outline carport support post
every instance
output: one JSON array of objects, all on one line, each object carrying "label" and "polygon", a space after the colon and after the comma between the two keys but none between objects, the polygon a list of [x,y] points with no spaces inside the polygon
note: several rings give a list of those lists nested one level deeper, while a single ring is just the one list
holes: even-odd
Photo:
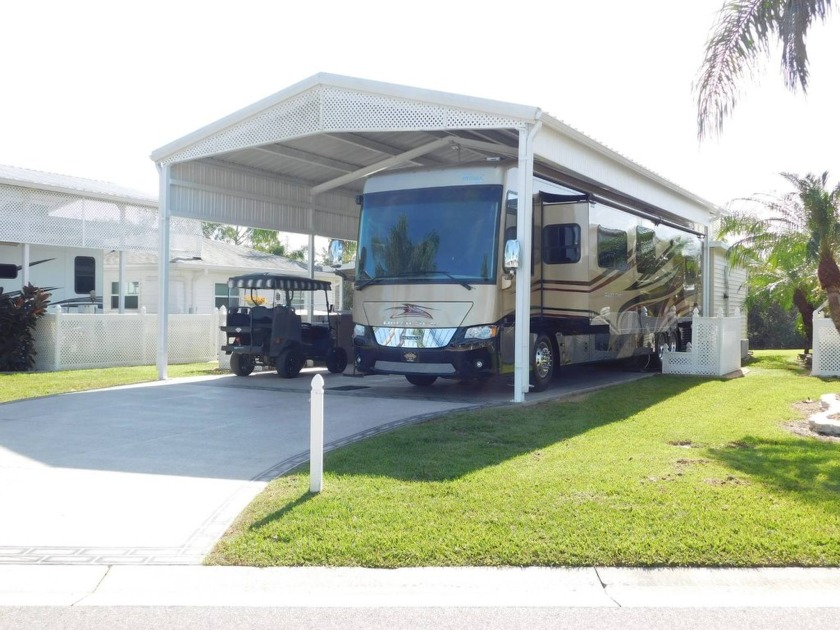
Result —
[{"label": "carport support post", "polygon": [[167,380],[168,352],[168,313],[169,291],[169,261],[171,210],[170,186],[171,174],[170,167],[158,165],[160,180],[159,203],[159,261],[158,265],[159,287],[158,316],[158,333],[156,363],[159,380]]},{"label": "carport support post", "polygon": [[311,381],[310,441],[310,493],[320,493],[323,487],[323,459],[324,437],[324,380],[320,374],[316,374]]},{"label": "carport support post", "polygon": [[525,393],[529,388],[530,346],[531,255],[531,239],[533,183],[533,139],[540,126],[539,122],[535,125],[525,125],[519,132],[518,167],[517,236],[521,251],[520,265],[516,273],[515,304],[515,345],[514,402],[523,402]]}]

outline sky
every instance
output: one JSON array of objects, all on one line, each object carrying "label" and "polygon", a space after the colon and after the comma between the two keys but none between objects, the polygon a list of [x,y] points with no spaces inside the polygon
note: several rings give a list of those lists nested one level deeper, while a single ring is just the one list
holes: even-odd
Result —
[{"label": "sky", "polygon": [[705,43],[723,0],[600,0],[594,3],[577,0],[456,0],[409,3],[376,0],[300,2],[188,0],[35,0],[5,4],[0,50],[4,62],[0,108],[0,164],[106,181],[157,195],[158,177],[150,152],[321,71],[537,107],[698,196],[720,205],[754,194],[788,190],[779,173],[829,173],[830,184],[840,181],[837,63],[840,59],[840,14],[814,26],[808,39],[811,76],[807,97],[784,90],[778,54],[771,55],[753,81],[745,81],[743,94],[719,137],[697,140],[694,82],[702,60]]}]

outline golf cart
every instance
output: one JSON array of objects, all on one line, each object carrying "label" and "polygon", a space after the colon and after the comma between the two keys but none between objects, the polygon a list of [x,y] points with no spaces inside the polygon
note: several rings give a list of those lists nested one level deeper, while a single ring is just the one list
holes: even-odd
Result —
[{"label": "golf cart", "polygon": [[[232,277],[227,281],[230,289],[245,289],[244,301],[249,305],[230,307],[225,324],[221,329],[228,339],[221,349],[230,356],[231,371],[238,376],[248,376],[257,365],[274,367],[280,377],[295,378],[308,360],[324,363],[331,373],[342,373],[347,366],[347,352],[337,345],[337,328],[330,323],[331,308],[327,291],[332,287],[329,282],[300,277],[265,273],[258,273]],[[294,292],[313,292],[320,290],[325,292],[328,316],[326,324],[303,323],[292,306]]]}]

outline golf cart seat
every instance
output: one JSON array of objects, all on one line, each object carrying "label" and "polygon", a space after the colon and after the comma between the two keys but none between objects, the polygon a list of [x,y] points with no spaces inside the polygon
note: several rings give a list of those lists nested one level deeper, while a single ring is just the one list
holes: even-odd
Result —
[{"label": "golf cart seat", "polygon": [[301,339],[301,318],[291,309],[284,306],[276,306],[274,309],[274,314],[272,330],[272,346],[282,345],[288,341],[295,341],[299,342]]},{"label": "golf cart seat", "polygon": [[231,328],[236,327],[250,326],[251,320],[247,308],[239,307],[231,307],[228,313],[226,325]]},{"label": "golf cart seat", "polygon": [[266,325],[270,326],[272,321],[271,313],[271,309],[264,306],[256,306],[251,309],[251,318],[254,326],[261,325]]},{"label": "golf cart seat", "polygon": [[272,309],[262,306],[256,306],[251,309],[251,333],[253,346],[264,346],[265,342],[270,338],[272,325]]}]

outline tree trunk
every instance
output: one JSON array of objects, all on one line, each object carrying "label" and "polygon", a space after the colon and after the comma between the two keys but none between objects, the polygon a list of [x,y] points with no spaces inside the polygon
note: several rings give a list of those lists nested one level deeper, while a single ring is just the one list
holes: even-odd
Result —
[{"label": "tree trunk", "polygon": [[822,288],[826,291],[828,302],[829,314],[837,330],[840,334],[840,270],[833,256],[830,252],[821,252],[818,267],[818,279]]},{"label": "tree trunk", "polygon": [[813,314],[815,310],[815,306],[808,301],[806,293],[801,287],[797,287],[794,291],[793,298],[793,302],[797,309],[803,321],[803,325],[805,332],[805,345],[804,352],[807,356],[811,349],[813,344]]}]

